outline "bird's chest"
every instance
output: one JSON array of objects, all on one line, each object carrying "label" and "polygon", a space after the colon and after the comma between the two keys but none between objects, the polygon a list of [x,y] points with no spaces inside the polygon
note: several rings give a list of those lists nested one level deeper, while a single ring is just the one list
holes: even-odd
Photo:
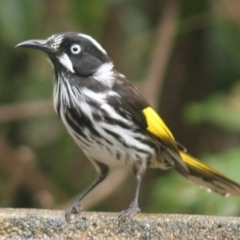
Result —
[{"label": "bird's chest", "polygon": [[84,110],[80,109],[69,109],[62,107],[60,109],[60,116],[68,131],[74,139],[75,141],[81,148],[88,158],[95,160],[107,165],[112,168],[125,167],[131,167],[139,161],[151,158],[154,156],[154,150],[142,142],[138,135],[132,131],[131,125],[127,126],[122,123],[122,127],[120,121],[122,117],[119,115],[118,122],[114,122],[118,116],[112,113],[112,117],[117,117],[109,119],[110,112],[106,118],[104,114],[106,110],[100,108],[94,110],[94,114],[84,105]]},{"label": "bird's chest", "polygon": [[74,114],[73,111],[67,112],[61,111],[60,115],[62,120],[68,131],[71,135],[75,141],[81,148],[88,158],[98,161],[109,166],[113,168],[117,167],[130,166],[132,165],[132,161],[135,159],[134,154],[135,151],[131,148],[128,147],[128,141],[123,136],[123,129],[121,129],[117,126],[112,125],[105,120],[101,119],[101,111],[99,110],[94,113],[99,117],[88,118],[89,116],[79,112]]},{"label": "bird's chest", "polygon": [[91,159],[99,161],[111,167],[133,166],[137,162],[145,160],[150,161],[155,158],[155,150],[152,146],[148,144],[149,139],[144,134],[139,132],[139,128],[132,120],[106,101],[108,95],[114,95],[114,92],[97,93],[88,89],[76,94],[76,90],[65,85],[64,87],[55,87],[54,102],[55,108],[62,120],[68,131],[87,156]]},{"label": "bird's chest", "polygon": [[101,107],[94,109],[94,107],[86,103],[82,102],[78,102],[78,107],[66,107],[66,105],[61,104],[58,108],[58,113],[60,117],[68,131],[75,141],[81,148],[88,158],[101,162],[111,167],[121,167],[125,165],[129,165],[130,163],[129,159],[131,159],[131,151],[122,145],[120,141],[117,138],[117,134],[121,137],[120,129],[116,130],[116,126],[112,125],[106,120],[104,116],[104,112]]}]

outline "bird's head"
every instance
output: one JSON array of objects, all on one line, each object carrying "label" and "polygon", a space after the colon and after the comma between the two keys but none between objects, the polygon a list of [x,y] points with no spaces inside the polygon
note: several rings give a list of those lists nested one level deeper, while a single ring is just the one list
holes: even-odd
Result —
[{"label": "bird's head", "polygon": [[56,69],[66,71],[83,76],[90,76],[94,74],[104,63],[108,63],[109,59],[105,50],[101,46],[98,42],[91,37],[87,35],[73,32],[64,33],[56,34],[52,36],[46,40],[28,40],[20,43],[15,47],[21,47],[37,49],[42,51],[46,53]]}]

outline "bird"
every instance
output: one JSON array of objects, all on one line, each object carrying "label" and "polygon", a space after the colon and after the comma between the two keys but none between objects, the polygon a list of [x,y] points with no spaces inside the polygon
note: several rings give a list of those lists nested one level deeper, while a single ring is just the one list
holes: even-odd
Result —
[{"label": "bird", "polygon": [[121,168],[130,169],[134,174],[136,181],[136,185],[133,199],[128,208],[120,212],[118,219],[121,222],[131,219],[140,211],[138,200],[141,183],[147,168],[157,168],[161,170],[173,169],[192,182],[205,188],[225,196],[232,194],[240,197],[240,185],[189,154],[185,148],[176,141],[172,133],[160,116],[142,95],[139,91],[124,75],[117,71],[114,64],[103,47],[92,37],[84,33],[72,32],[56,33],[47,39],[34,39],[21,42],[16,47],[35,49],[44,52],[54,67],[55,76],[53,92],[53,106],[69,133],[96,169],[97,175],[96,180],[80,194],[65,211],[65,219],[69,220],[71,215],[82,211],[81,200],[94,188],[107,177],[109,171],[115,168]]}]

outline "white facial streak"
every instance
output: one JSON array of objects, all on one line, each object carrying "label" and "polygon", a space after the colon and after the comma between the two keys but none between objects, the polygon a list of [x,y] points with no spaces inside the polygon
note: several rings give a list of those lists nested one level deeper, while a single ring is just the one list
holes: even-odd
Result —
[{"label": "white facial streak", "polygon": [[87,39],[92,42],[93,45],[95,45],[95,47],[99,49],[103,54],[107,55],[107,53],[106,52],[98,42],[90,36],[85,34],[79,34],[79,36],[84,38]]}]

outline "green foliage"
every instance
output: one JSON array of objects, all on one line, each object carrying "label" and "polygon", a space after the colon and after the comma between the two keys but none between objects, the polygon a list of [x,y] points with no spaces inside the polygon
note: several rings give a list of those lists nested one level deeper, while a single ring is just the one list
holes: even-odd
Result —
[{"label": "green foliage", "polygon": [[72,1],[71,10],[72,18],[75,22],[81,26],[82,30],[82,31],[86,32],[91,35],[92,35],[96,38],[100,38],[101,37],[103,33],[103,29],[106,22],[107,12],[110,6],[110,1],[108,0],[101,0],[103,1],[96,0],[82,1],[84,0],[80,1]]},{"label": "green foliage", "polygon": [[194,124],[206,123],[215,125],[227,131],[235,132],[235,133],[240,131],[240,85],[238,82],[233,88],[232,92],[228,95],[221,93],[215,93],[210,97],[204,101],[192,103],[188,104],[184,112],[184,117],[185,115],[186,120],[191,122]]},{"label": "green foliage", "polygon": [[41,16],[40,12],[42,11],[42,1],[38,0],[26,0],[22,1],[14,0],[9,1],[7,0],[1,0],[0,7],[0,24],[2,37],[1,38],[11,44],[15,44],[17,39],[20,39],[26,37],[31,34],[31,30],[35,28]]}]

